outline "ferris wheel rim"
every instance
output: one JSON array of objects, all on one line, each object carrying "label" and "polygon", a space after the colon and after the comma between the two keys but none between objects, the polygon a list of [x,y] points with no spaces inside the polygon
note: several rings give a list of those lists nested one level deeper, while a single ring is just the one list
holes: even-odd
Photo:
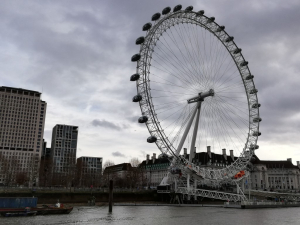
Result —
[{"label": "ferris wheel rim", "polygon": [[[231,176],[232,171],[242,170],[250,160],[254,152],[253,146],[256,146],[259,132],[259,123],[254,123],[253,118],[259,118],[259,107],[253,109],[252,106],[258,103],[255,85],[252,79],[246,81],[246,77],[252,74],[251,73],[246,61],[240,51],[236,58],[232,51],[239,49],[233,40],[226,42],[227,38],[231,38],[225,30],[212,19],[192,11],[179,10],[168,14],[164,16],[154,23],[151,29],[148,30],[145,38],[145,42],[141,45],[139,54],[140,58],[137,62],[137,74],[141,75],[143,79],[137,80],[137,90],[144,100],[139,102],[142,114],[142,115],[146,115],[150,118],[146,124],[150,134],[152,136],[158,137],[156,143],[161,152],[167,154],[167,153],[180,158],[180,161],[186,164],[192,164],[182,157],[174,155],[175,148],[169,140],[167,136],[164,132],[157,117],[154,109],[151,95],[149,73],[150,75],[151,62],[152,54],[159,37],[168,29],[172,26],[176,26],[180,23],[192,23],[206,29],[218,38],[231,56],[239,72],[239,74],[243,82],[247,98],[249,114],[249,131],[246,143],[242,153],[234,163],[222,169],[208,169],[200,168],[194,165],[193,166],[205,177],[216,178],[221,179],[224,175]],[[254,91],[253,94],[249,92]]]}]

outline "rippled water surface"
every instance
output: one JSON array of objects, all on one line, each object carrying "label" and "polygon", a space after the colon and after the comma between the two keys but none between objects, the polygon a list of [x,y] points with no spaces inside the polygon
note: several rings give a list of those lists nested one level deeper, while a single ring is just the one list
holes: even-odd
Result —
[{"label": "rippled water surface", "polygon": [[113,209],[113,213],[108,213],[108,206],[95,206],[91,207],[85,206],[78,206],[80,207],[75,207],[71,213],[67,215],[52,215],[29,217],[11,217],[13,218],[0,217],[0,224],[3,225],[8,224],[15,225],[19,224],[26,225],[43,225],[62,224],[66,225],[71,224],[81,225],[104,224],[120,224],[124,225],[147,224],[157,225],[155,224],[185,225],[200,224],[211,225],[215,224],[220,225],[233,225],[237,224],[246,225],[271,225],[300,224],[300,208],[259,209],[248,209],[244,210],[240,209],[228,209],[212,207],[180,207],[158,206],[115,206]]}]

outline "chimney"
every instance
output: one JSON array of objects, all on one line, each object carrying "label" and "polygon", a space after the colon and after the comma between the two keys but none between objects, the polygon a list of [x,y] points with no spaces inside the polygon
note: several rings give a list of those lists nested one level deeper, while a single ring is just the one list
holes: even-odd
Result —
[{"label": "chimney", "polygon": [[156,158],[156,154],[154,153],[153,152],[152,161],[154,163]]},{"label": "chimney", "polygon": [[184,148],[184,158],[186,158],[187,152],[187,148]]},{"label": "chimney", "polygon": [[226,148],[222,149],[223,156],[225,160],[227,160],[226,149],[224,149]]},{"label": "chimney", "polygon": [[297,163],[297,165],[300,169],[300,165],[298,160]]},{"label": "chimney", "polygon": [[233,150],[230,150],[230,156],[233,161],[234,159]]},{"label": "chimney", "polygon": [[287,162],[288,161],[292,163],[292,158],[287,158]]},{"label": "chimney", "polygon": [[150,157],[150,155],[148,153],[146,156],[146,164],[148,164]]},{"label": "chimney", "polygon": [[207,146],[207,153],[211,159],[211,146]]}]

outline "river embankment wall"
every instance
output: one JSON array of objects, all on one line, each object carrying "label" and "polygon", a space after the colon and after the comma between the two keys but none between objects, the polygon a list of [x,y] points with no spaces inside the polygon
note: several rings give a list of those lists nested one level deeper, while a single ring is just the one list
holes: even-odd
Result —
[{"label": "river embankment wall", "polygon": [[[109,194],[108,192],[5,192],[0,193],[0,197],[29,197],[33,196],[38,198],[38,204],[55,204],[58,200],[63,203],[87,203],[91,198],[95,197],[96,202],[108,202]],[[159,198],[156,191],[152,191],[122,192],[113,192],[113,202],[145,202],[158,201]]]}]

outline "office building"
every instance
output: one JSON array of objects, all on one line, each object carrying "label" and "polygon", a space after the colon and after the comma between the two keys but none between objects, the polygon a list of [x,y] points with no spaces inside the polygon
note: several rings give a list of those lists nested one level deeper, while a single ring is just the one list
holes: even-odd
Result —
[{"label": "office building", "polygon": [[100,186],[101,182],[102,168],[102,158],[98,157],[92,157],[82,156],[77,159],[77,168],[78,184],[79,186],[88,187],[95,186],[93,187]]},{"label": "office building", "polygon": [[53,164],[52,169],[53,167],[53,178],[57,180],[53,180],[54,184],[56,183],[60,185],[71,185],[71,183],[74,178],[76,171],[76,156],[77,150],[78,130],[78,126],[62,125],[58,124],[53,128],[52,135],[51,148],[51,152],[50,156]]},{"label": "office building", "polygon": [[43,145],[43,139],[45,119],[47,104],[46,102],[41,100],[41,93],[35,91],[17,88],[1,86],[0,91],[0,158],[2,165],[0,172],[0,183],[8,185],[38,185],[38,171]]}]

